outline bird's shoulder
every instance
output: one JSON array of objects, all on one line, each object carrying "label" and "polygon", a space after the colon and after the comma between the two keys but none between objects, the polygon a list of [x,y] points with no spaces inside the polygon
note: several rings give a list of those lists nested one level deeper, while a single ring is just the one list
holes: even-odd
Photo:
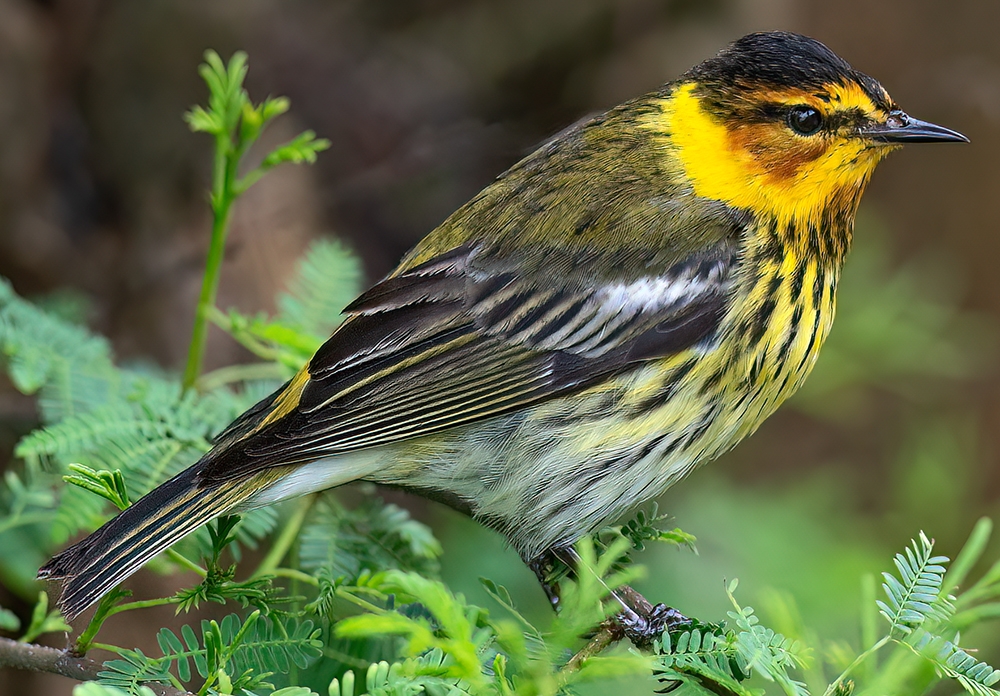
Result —
[{"label": "bird's shoulder", "polygon": [[551,270],[553,255],[568,264],[586,266],[590,277],[611,280],[647,277],[721,245],[739,245],[742,232],[752,222],[749,213],[695,194],[675,153],[644,125],[644,115],[665,97],[662,91],[635,100],[568,128],[514,165],[426,237],[403,259],[394,274],[403,273],[457,247],[480,245],[498,258],[516,258],[528,273],[535,270],[534,258]]}]

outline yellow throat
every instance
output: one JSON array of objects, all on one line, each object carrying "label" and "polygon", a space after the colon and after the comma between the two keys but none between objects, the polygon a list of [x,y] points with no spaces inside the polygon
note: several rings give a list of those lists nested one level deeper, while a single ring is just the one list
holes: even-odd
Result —
[{"label": "yellow throat", "polygon": [[[804,138],[777,124],[729,124],[706,108],[695,83],[685,83],[660,102],[661,113],[648,118],[645,126],[658,133],[661,146],[669,148],[680,163],[696,194],[771,217],[783,228],[793,225],[801,229],[820,225],[832,206],[852,218],[858,200],[874,168],[890,148],[873,148],[856,138]],[[830,85],[823,92],[792,90],[759,94],[760,99],[778,103],[805,103],[826,113],[836,109],[855,108],[872,113],[876,107],[860,87],[850,84]]]}]

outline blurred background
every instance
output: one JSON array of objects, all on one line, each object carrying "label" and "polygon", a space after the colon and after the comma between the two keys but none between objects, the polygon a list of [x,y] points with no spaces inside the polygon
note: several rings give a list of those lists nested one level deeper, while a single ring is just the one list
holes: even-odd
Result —
[{"label": "blurred background", "polygon": [[[532,147],[576,120],[661,85],[746,32],[782,28],[812,35],[879,80],[908,113],[964,132],[971,146],[913,146],[882,164],[864,201],[833,335],[808,386],[738,450],[666,494],[659,507],[698,539],[699,556],[673,549],[650,549],[639,557],[650,571],[640,590],[709,621],[726,611],[723,578],[741,578],[741,598],[773,621],[802,621],[826,639],[856,642],[860,575],[887,569],[889,557],[921,529],[937,539],[940,552],[954,556],[977,518],[1000,512],[1000,388],[995,337],[1000,321],[1000,231],[995,204],[1000,188],[1000,3],[984,0],[872,3],[865,0],[305,0],[145,0],[0,0],[0,274],[28,298],[68,293],[85,307],[90,328],[109,336],[119,357],[179,370],[185,356],[208,240],[209,138],[190,133],[180,115],[206,95],[196,69],[206,48],[249,51],[251,96],[288,95],[293,109],[272,128],[266,147],[308,128],[333,142],[314,167],[281,167],[239,202],[221,283],[218,306],[267,311],[311,238],[336,235],[359,252],[371,281],[385,274],[408,248]],[[392,498],[431,524],[445,545],[444,572],[451,585],[486,603],[475,580],[481,574],[503,583],[537,615],[546,610],[534,580],[497,537],[436,506],[393,494]],[[0,467],[10,461],[14,442],[37,424],[35,404],[0,379]],[[0,693],[60,693],[70,686],[56,678],[0,674]],[[251,359],[231,338],[212,332],[206,369]],[[999,632],[986,630],[964,639],[982,658],[1000,662]],[[0,595],[0,605],[17,606],[17,599]]]}]

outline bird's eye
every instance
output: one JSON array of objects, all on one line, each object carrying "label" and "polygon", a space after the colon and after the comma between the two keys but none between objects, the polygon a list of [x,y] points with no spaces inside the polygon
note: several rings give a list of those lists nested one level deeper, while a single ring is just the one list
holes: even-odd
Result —
[{"label": "bird's eye", "polygon": [[822,125],[823,120],[821,115],[815,108],[808,106],[796,106],[791,109],[788,114],[787,121],[790,128],[801,135],[811,135],[817,132]]}]

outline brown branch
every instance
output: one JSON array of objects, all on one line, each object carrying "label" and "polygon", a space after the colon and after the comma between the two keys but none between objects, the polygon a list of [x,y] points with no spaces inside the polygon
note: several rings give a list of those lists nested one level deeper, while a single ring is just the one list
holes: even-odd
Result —
[{"label": "brown branch", "polygon": [[[96,680],[98,673],[102,668],[101,664],[86,657],[76,657],[65,651],[30,643],[22,643],[6,638],[0,638],[0,668],[7,667],[29,671],[51,673],[82,681]],[[179,690],[170,685],[155,683],[150,683],[146,685],[159,696],[184,696],[190,692]]]},{"label": "brown branch", "polygon": [[587,644],[569,660],[563,669],[568,672],[579,670],[587,659],[600,653],[614,643],[620,641],[623,637],[621,629],[614,622],[613,618],[602,623],[597,632]]}]

